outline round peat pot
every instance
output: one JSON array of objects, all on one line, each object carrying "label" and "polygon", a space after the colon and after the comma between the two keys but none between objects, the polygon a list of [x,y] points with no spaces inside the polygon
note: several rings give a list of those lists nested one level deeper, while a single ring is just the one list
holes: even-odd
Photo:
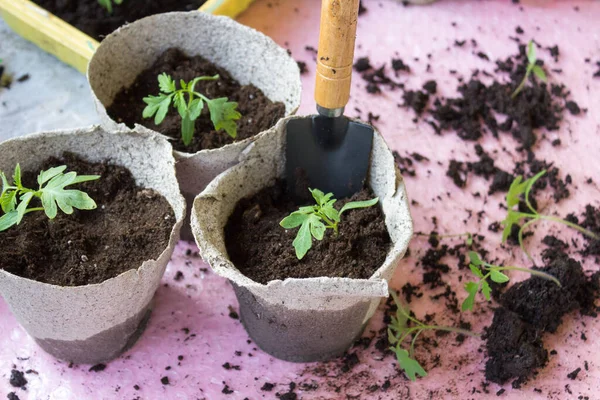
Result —
[{"label": "round peat pot", "polygon": [[88,162],[106,162],[128,168],[138,186],[156,191],[163,196],[171,207],[175,216],[167,245],[156,259],[148,259],[133,269],[100,283],[81,286],[58,286],[21,277],[0,269],[0,292],[19,322],[41,347],[56,358],[77,363],[94,364],[112,359],[133,345],[144,329],[150,313],[151,301],[163,275],[177,241],[185,212],[185,202],[179,191],[171,145],[163,138],[154,134],[135,132],[110,133],[97,126],[89,128],[67,131],[57,131],[16,138],[0,143],[0,169],[11,175],[16,164],[20,163],[22,170],[39,170],[42,162],[51,157],[59,157],[65,152],[73,153]]},{"label": "round peat pot", "polygon": [[[226,70],[242,85],[252,84],[259,89],[273,102],[282,102],[285,106],[285,115],[293,115],[299,107],[301,96],[301,84],[299,68],[287,52],[268,37],[227,17],[214,16],[206,13],[193,11],[168,13],[148,17],[122,27],[104,39],[89,63],[87,76],[102,124],[112,130],[127,128],[124,124],[112,120],[107,111],[121,89],[130,87],[140,73],[147,69],[168,49],[179,48],[188,56],[201,56]],[[191,153],[175,151],[177,174],[181,190],[189,205],[206,186],[217,175],[236,163],[237,155],[259,135],[217,148]],[[189,209],[182,230],[182,239],[193,240],[189,224]],[[203,134],[196,130],[195,135]]]},{"label": "round peat pot", "polygon": [[278,358],[298,362],[308,362],[324,360],[340,355],[360,336],[366,324],[377,308],[381,299],[388,296],[388,284],[400,260],[406,252],[413,230],[405,186],[392,154],[379,133],[375,130],[369,175],[369,186],[378,197],[385,217],[385,223],[392,243],[384,262],[369,279],[358,279],[321,277],[302,279],[289,278],[260,284],[243,275],[229,259],[225,246],[224,228],[238,201],[274,184],[277,178],[284,176],[285,128],[287,121],[295,117],[290,117],[282,120],[253,143],[244,153],[240,163],[219,175],[194,201],[191,220],[193,233],[202,255],[216,273],[229,279],[232,283],[240,305],[241,319],[251,338],[266,352]]}]

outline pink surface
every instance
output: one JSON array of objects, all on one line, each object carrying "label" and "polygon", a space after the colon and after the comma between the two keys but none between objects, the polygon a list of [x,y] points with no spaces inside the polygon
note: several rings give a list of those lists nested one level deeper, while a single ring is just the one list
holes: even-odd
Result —
[{"label": "pink surface", "polygon": [[[440,348],[418,347],[417,354],[429,371],[429,376],[412,384],[398,374],[390,357],[380,362],[374,349],[357,352],[362,363],[343,375],[334,361],[325,373],[321,364],[294,364],[275,360],[253,347],[239,321],[229,317],[229,306],[238,307],[229,283],[211,273],[199,258],[184,256],[188,245],[180,243],[157,294],[155,310],[146,332],[133,349],[98,373],[88,372],[89,366],[68,366],[43,353],[16,322],[4,301],[0,300],[0,399],[13,390],[8,383],[11,368],[38,371],[28,375],[27,391],[15,390],[21,399],[275,399],[275,392],[286,393],[288,382],[318,384],[317,391],[295,390],[301,399],[390,399],[495,398],[500,386],[491,384],[486,395],[482,388],[485,359],[482,340],[469,338],[459,347],[452,337],[440,340]],[[584,59],[600,60],[600,42],[597,25],[600,9],[599,2],[527,2],[520,7],[508,1],[479,2],[445,1],[430,7],[404,7],[392,1],[363,1],[369,12],[360,17],[356,57],[368,55],[376,67],[399,55],[413,70],[397,78],[411,88],[419,88],[425,80],[436,78],[440,94],[453,95],[457,77],[447,73],[451,68],[468,77],[473,68],[493,69],[493,65],[472,54],[482,50],[493,60],[515,53],[516,45],[509,39],[518,24],[525,30],[523,41],[532,37],[545,46],[559,44],[560,62],[554,63],[544,49],[538,53],[553,68],[561,68],[564,73],[551,75],[550,80],[565,82],[580,106],[591,110],[577,117],[566,115],[559,132],[550,132],[538,145],[537,157],[555,161],[564,175],[572,175],[571,197],[556,207],[552,202],[540,203],[547,213],[580,212],[589,201],[597,205],[600,191],[597,185],[584,183],[589,177],[599,180],[600,168],[596,158],[600,152],[600,99],[600,79],[591,79],[594,70]],[[502,219],[501,194],[476,199],[469,193],[488,192],[484,178],[472,177],[465,192],[458,191],[445,173],[449,158],[471,161],[472,145],[466,145],[451,133],[438,137],[425,122],[412,123],[413,113],[397,106],[401,101],[401,91],[385,91],[379,95],[366,95],[363,81],[357,76],[348,115],[366,117],[368,110],[382,117],[377,125],[392,147],[402,154],[416,151],[432,160],[425,165],[417,165],[417,178],[405,177],[410,198],[420,203],[412,208],[416,232],[432,230],[431,217],[438,217],[440,232],[481,232],[487,237],[483,245],[496,257],[508,263],[529,266],[525,256],[515,248],[501,249],[499,235],[487,231],[488,224]],[[546,348],[558,351],[534,381],[515,391],[507,383],[504,399],[539,399],[600,398],[600,344],[595,339],[600,333],[600,320],[571,314],[556,333],[545,337]],[[313,54],[303,49],[307,45],[317,47],[319,10],[318,0],[296,1],[259,0],[239,20],[268,34],[280,44],[288,47],[297,60],[306,61],[310,72],[304,78],[304,101],[299,113],[313,113],[312,95],[314,75]],[[411,244],[411,257],[402,261],[392,283],[397,289],[407,282],[420,283],[422,270],[414,265],[428,247],[425,239],[416,237]],[[438,311],[436,323],[456,324],[441,302],[429,298],[437,292],[426,289],[424,296],[412,304],[417,316]],[[516,143],[504,136],[499,142],[484,138],[481,143],[488,153],[496,151],[497,166],[510,169]],[[581,238],[555,225],[540,223],[531,242],[534,256],[539,260],[539,248],[534,247],[548,231],[580,244]],[[477,313],[463,316],[479,332],[491,322],[490,306],[479,305]],[[461,302],[464,297],[459,278],[467,274],[448,261],[452,269],[447,278],[457,292]],[[376,314],[366,331],[367,336],[381,327],[381,313]],[[479,46],[452,47],[454,40],[475,38]],[[464,207],[479,211],[485,205],[486,212],[480,222],[470,217]],[[388,391],[365,389],[371,384],[382,385],[387,378],[392,382]],[[265,381],[279,384],[270,392],[260,391]],[[580,366],[582,370],[574,381],[567,378],[567,374]],[[549,142],[560,136],[563,145],[555,149]],[[584,265],[587,270],[599,269],[590,258]],[[225,362],[239,366],[240,370],[222,368]],[[173,281],[177,270],[183,272],[184,280]],[[234,392],[228,395],[222,393],[225,384]],[[165,386],[159,381],[166,375],[171,383]],[[432,73],[425,73],[426,63],[431,62]],[[525,276],[513,273],[513,281]],[[587,342],[579,338],[585,332]],[[587,360],[589,371],[582,368]]]}]

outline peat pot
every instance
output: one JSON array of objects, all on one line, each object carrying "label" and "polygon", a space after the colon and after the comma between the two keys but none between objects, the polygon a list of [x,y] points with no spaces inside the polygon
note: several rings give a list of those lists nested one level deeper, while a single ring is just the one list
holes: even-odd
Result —
[{"label": "peat pot", "polygon": [[[104,39],[89,63],[88,78],[102,125],[110,129],[123,129],[127,126],[111,119],[107,112],[115,97],[122,88],[130,87],[140,73],[151,66],[164,51],[175,47],[181,49],[189,56],[201,56],[226,70],[242,85],[252,84],[259,89],[273,102],[282,102],[285,106],[285,115],[293,115],[298,108],[301,96],[301,85],[299,67],[287,52],[266,35],[226,17],[214,16],[200,11],[167,13],[148,17],[122,27]],[[241,151],[259,135],[214,149],[208,149],[193,153],[175,151],[177,175],[183,195],[189,205],[214,177],[234,164]],[[189,211],[182,229],[182,239],[193,240],[189,226]],[[203,134],[197,131],[195,135]]]},{"label": "peat pot", "polygon": [[379,198],[392,244],[383,264],[369,279],[358,279],[323,277],[296,279],[274,280],[262,285],[243,275],[229,259],[225,245],[224,228],[238,201],[274,184],[276,178],[284,176],[285,128],[287,121],[296,117],[290,117],[280,121],[277,125],[259,138],[241,156],[241,162],[218,176],[194,201],[192,213],[192,230],[202,256],[216,273],[230,280],[239,302],[241,320],[250,336],[260,348],[277,358],[297,362],[308,362],[324,360],[340,355],[349,348],[360,335],[382,299],[388,296],[388,283],[407,249],[413,230],[405,186],[392,154],[379,133],[375,131],[374,136],[368,184]]},{"label": "peat pot", "polygon": [[185,211],[184,199],[179,192],[171,146],[164,138],[150,133],[128,132],[110,133],[98,126],[90,128],[34,134],[5,141],[0,144],[0,169],[10,176],[16,164],[20,163],[22,170],[39,170],[40,163],[50,157],[60,157],[65,151],[74,153],[89,162],[99,162],[104,161],[125,167],[130,170],[137,186],[154,190],[163,196],[171,207],[175,216],[167,245],[156,259],[149,258],[137,267],[100,283],[81,286],[59,286],[20,277],[0,269],[0,292],[19,322],[33,339],[47,352],[59,359],[77,363],[94,364],[112,359],[134,344],[146,325],[150,312],[152,300],[177,242]]}]

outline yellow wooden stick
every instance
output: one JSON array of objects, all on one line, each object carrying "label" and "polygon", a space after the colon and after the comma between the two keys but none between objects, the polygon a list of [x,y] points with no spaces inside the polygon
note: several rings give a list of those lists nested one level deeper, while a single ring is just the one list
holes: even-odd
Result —
[{"label": "yellow wooden stick", "polygon": [[[0,0],[0,15],[15,32],[44,50],[54,55],[62,61],[83,73],[87,71],[87,64],[100,43],[69,24],[28,0]],[[199,10],[218,15],[225,15],[233,18],[238,15],[248,7],[253,0],[209,0],[201,6]]]}]

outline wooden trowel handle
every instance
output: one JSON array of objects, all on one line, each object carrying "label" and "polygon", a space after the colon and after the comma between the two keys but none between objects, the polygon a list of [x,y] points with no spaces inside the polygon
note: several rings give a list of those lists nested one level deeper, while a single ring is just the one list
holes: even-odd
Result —
[{"label": "wooden trowel handle", "polygon": [[359,0],[322,0],[319,42],[317,60],[315,95],[316,102],[320,107],[328,109],[339,109],[345,107],[349,99],[358,14]]}]

